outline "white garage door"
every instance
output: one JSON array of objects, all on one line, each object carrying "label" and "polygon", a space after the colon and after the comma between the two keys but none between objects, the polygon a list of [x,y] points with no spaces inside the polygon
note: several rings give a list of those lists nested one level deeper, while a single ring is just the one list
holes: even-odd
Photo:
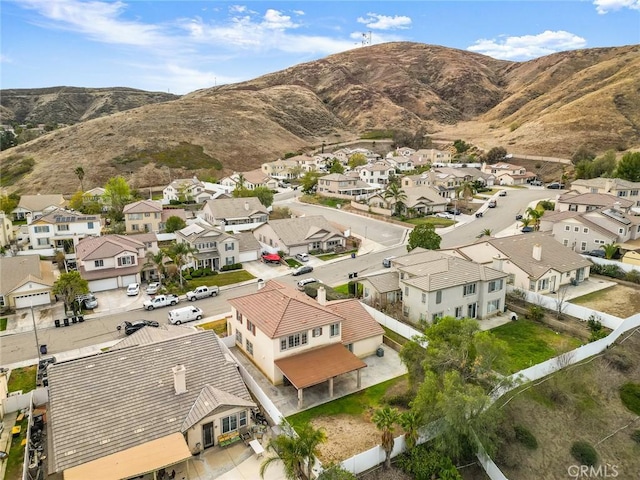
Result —
[{"label": "white garage door", "polygon": [[138,283],[137,276],[135,275],[129,275],[127,276],[123,276],[122,279],[122,286],[125,287],[132,283]]},{"label": "white garage door", "polygon": [[25,308],[29,308],[32,306],[37,306],[50,304],[51,300],[50,296],[48,292],[44,292],[42,293],[27,295],[16,296],[14,297],[16,309]]},{"label": "white garage door", "polygon": [[111,278],[109,279],[105,279],[89,281],[89,287],[90,291],[95,292],[116,289],[118,288],[117,279],[115,278]]}]

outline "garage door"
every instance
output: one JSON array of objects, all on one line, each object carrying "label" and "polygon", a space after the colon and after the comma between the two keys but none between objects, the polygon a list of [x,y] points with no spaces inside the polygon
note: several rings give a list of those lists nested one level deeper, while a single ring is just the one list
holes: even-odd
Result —
[{"label": "garage door", "polygon": [[29,308],[33,306],[47,305],[51,303],[51,299],[48,292],[44,292],[42,293],[27,295],[16,296],[14,297],[16,309],[25,308]]},{"label": "garage door", "polygon": [[138,275],[129,275],[127,276],[123,276],[122,279],[122,286],[125,287],[132,283],[138,283],[137,276]]},{"label": "garage door", "polygon": [[89,281],[89,287],[90,291],[95,292],[103,291],[108,290],[117,289],[118,287],[116,278],[111,278],[109,279],[105,279]]}]

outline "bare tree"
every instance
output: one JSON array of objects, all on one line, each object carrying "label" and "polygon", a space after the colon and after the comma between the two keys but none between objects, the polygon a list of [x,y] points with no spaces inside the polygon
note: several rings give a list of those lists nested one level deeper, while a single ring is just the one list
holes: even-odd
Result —
[{"label": "bare tree", "polygon": [[556,292],[555,306],[556,316],[557,319],[560,320],[563,318],[564,311],[566,310],[568,301],[567,297],[569,289],[568,285],[562,285]]}]

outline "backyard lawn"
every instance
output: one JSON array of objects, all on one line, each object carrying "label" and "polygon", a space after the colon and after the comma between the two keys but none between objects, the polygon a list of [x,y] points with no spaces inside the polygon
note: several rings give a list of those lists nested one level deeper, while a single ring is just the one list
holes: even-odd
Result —
[{"label": "backyard lawn", "polygon": [[425,217],[413,218],[404,220],[405,223],[409,223],[413,225],[417,225],[430,224],[437,228],[443,227],[447,227],[456,223],[454,220],[446,219],[447,218],[434,217],[428,216],[430,217]]},{"label": "backyard lawn", "polygon": [[570,302],[579,305],[623,318],[630,316],[640,311],[640,287],[635,287],[619,284],[614,286],[578,297],[570,300]]},{"label": "backyard lawn", "polygon": [[223,319],[198,325],[198,327],[207,330],[213,330],[219,337],[226,336],[227,332],[227,318]]},{"label": "backyard lawn", "polygon": [[36,381],[37,365],[33,366],[24,367],[11,370],[11,372],[8,383],[8,391],[13,392],[22,390],[24,394],[36,388]]},{"label": "backyard lawn", "polygon": [[513,373],[537,364],[576,348],[583,343],[578,339],[561,333],[557,333],[551,329],[539,323],[525,319],[508,323],[491,330],[494,336],[505,341],[508,345],[507,350],[508,363],[507,372],[501,373]]},{"label": "backyard lawn", "polygon": [[6,317],[2,317],[4,318],[0,318],[0,331],[2,331],[6,330],[7,325],[7,321],[8,321]]},{"label": "backyard lawn", "polygon": [[194,278],[188,281],[188,290],[201,286],[224,286],[254,279],[255,277],[245,270],[234,270],[236,271],[224,272],[216,275]]}]

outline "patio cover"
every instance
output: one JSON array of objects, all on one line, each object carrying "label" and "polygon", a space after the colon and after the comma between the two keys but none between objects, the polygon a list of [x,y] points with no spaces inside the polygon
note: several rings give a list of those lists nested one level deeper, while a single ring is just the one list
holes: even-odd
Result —
[{"label": "patio cover", "polygon": [[274,361],[276,365],[294,386],[298,390],[321,383],[339,375],[357,370],[366,367],[366,363],[353,354],[341,342]]},{"label": "patio cover", "polygon": [[64,480],[119,480],[138,476],[177,464],[192,457],[191,453],[182,434],[178,432],[83,464],[64,470]]},{"label": "patio cover", "polygon": [[275,254],[267,254],[262,256],[263,259],[269,261],[280,261],[281,259],[279,255]]}]

